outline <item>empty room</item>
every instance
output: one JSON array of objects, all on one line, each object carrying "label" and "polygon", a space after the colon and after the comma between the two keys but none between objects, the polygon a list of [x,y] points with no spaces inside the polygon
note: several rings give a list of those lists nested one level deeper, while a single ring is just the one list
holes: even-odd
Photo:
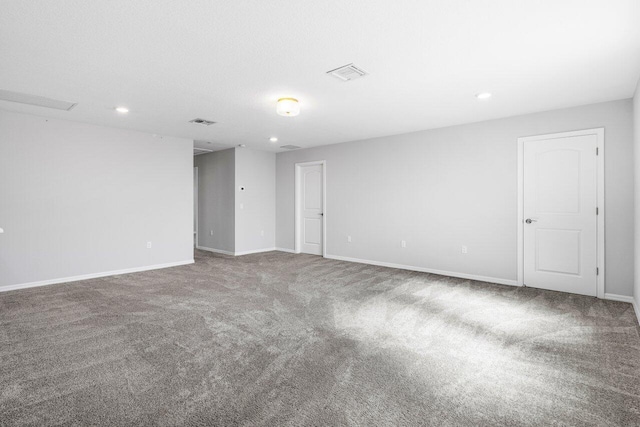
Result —
[{"label": "empty room", "polygon": [[636,0],[360,0],[332,1],[3,0],[0,4],[0,426],[640,426],[640,2]]}]

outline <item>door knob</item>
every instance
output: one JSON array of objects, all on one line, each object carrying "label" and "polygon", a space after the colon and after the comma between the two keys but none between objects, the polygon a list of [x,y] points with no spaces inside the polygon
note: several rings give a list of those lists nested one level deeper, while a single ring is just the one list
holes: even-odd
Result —
[{"label": "door knob", "polygon": [[533,222],[537,222],[537,220],[529,218],[524,221],[528,224],[531,224]]}]

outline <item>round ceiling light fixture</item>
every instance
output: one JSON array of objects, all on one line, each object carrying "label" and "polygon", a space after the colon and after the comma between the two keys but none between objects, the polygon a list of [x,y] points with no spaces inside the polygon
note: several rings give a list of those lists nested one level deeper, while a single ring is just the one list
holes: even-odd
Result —
[{"label": "round ceiling light fixture", "polygon": [[491,98],[492,94],[488,92],[483,92],[476,94],[475,97],[480,100],[488,99]]},{"label": "round ceiling light fixture", "polygon": [[125,107],[121,106],[119,106],[114,109],[119,113],[128,113],[129,111],[129,109]]},{"label": "round ceiling light fixture", "polygon": [[269,140],[274,143],[278,141],[278,138],[276,137],[270,137]]},{"label": "round ceiling light fixture", "polygon": [[280,98],[277,102],[277,108],[276,110],[279,115],[287,117],[292,117],[297,116],[300,112],[300,106],[298,100],[294,98]]}]

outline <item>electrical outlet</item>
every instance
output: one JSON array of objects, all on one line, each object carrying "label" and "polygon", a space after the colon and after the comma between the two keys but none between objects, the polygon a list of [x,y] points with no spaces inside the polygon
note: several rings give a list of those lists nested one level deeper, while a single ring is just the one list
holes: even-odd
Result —
[{"label": "electrical outlet", "polygon": [[404,240],[401,241],[401,246],[402,248],[406,248],[406,241]]},{"label": "electrical outlet", "polygon": [[347,236],[347,242],[350,243],[352,242],[352,240],[351,236]]},{"label": "electrical outlet", "polygon": [[152,242],[147,242],[146,247],[148,248],[146,249],[151,249],[152,247]]},{"label": "electrical outlet", "polygon": [[263,238],[264,236],[264,230],[261,230],[260,236],[261,235]]},{"label": "electrical outlet", "polygon": [[213,236],[213,230],[210,230],[210,236]]},{"label": "electrical outlet", "polygon": [[466,254],[468,253],[468,249],[467,246],[463,245],[461,248],[461,252],[462,254]]},{"label": "electrical outlet", "polygon": [[242,203],[240,203],[239,207],[242,211],[244,208],[244,204]]}]

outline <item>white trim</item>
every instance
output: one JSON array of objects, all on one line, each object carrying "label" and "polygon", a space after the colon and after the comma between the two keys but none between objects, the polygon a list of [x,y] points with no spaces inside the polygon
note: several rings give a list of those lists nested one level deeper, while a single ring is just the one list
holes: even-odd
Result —
[{"label": "white trim", "polygon": [[289,253],[296,253],[295,250],[290,249],[286,248],[284,248],[276,247],[275,250],[278,251]]},{"label": "white trim", "polygon": [[247,251],[235,252],[234,254],[235,256],[239,256],[251,254],[261,253],[274,251],[277,249],[274,247],[269,247],[271,248],[266,248],[251,250]]},{"label": "white trim", "polygon": [[190,260],[140,267],[97,273],[88,274],[55,279],[13,285],[3,286],[0,287],[0,292],[4,292],[9,291],[29,288],[79,281],[111,276],[154,270],[186,265],[195,263],[193,259]]},{"label": "white trim", "polygon": [[301,187],[300,183],[301,175],[301,167],[317,165],[322,165],[323,179],[323,246],[322,244],[323,257],[327,257],[327,229],[326,224],[327,214],[326,189],[326,177],[327,173],[326,162],[325,160],[321,160],[317,161],[305,162],[299,163],[295,163],[294,167],[295,171],[295,190],[294,194],[295,214],[294,244],[295,246],[294,253],[301,253],[301,245],[299,241],[301,235],[300,224],[300,209],[299,204]]},{"label": "white trim", "polygon": [[597,218],[597,256],[596,265],[600,272],[597,278],[597,298],[606,298],[605,293],[605,192],[604,158],[605,150],[604,128],[590,129],[518,138],[518,176],[517,182],[518,188],[517,227],[517,282],[521,287],[524,282],[524,219],[523,215],[524,189],[524,142],[529,141],[571,137],[572,136],[597,135],[597,145],[599,152],[597,159],[597,203],[599,210]]},{"label": "white trim", "polygon": [[604,299],[608,300],[624,302],[632,304],[636,317],[640,324],[640,308],[634,297],[608,293],[604,293]]},{"label": "white trim", "polygon": [[217,249],[207,247],[198,245],[197,247],[196,245],[196,249],[217,253],[234,256],[235,254],[234,252]]},{"label": "white trim", "polygon": [[414,271],[435,274],[445,276],[467,279],[498,284],[514,286],[519,286],[516,280],[496,278],[463,273],[452,272],[414,266],[377,261],[360,259],[326,254],[325,258],[331,259],[379,266]]},{"label": "white trim", "polygon": [[239,256],[258,253],[268,252],[278,250],[274,247],[266,248],[238,252],[234,252],[206,247],[202,246],[197,246],[196,249],[227,255],[234,256]]},{"label": "white trim", "polygon": [[621,295],[617,294],[605,293],[604,295],[604,299],[609,300],[622,302],[631,303],[633,304],[635,301],[633,297],[629,296]]},{"label": "white trim", "polygon": [[194,169],[194,173],[195,177],[194,182],[194,199],[195,197],[194,206],[195,211],[194,214],[194,218],[195,222],[194,226],[195,232],[194,230],[195,236],[195,246],[198,247],[199,238],[198,233],[199,235],[199,173],[197,165]]}]

